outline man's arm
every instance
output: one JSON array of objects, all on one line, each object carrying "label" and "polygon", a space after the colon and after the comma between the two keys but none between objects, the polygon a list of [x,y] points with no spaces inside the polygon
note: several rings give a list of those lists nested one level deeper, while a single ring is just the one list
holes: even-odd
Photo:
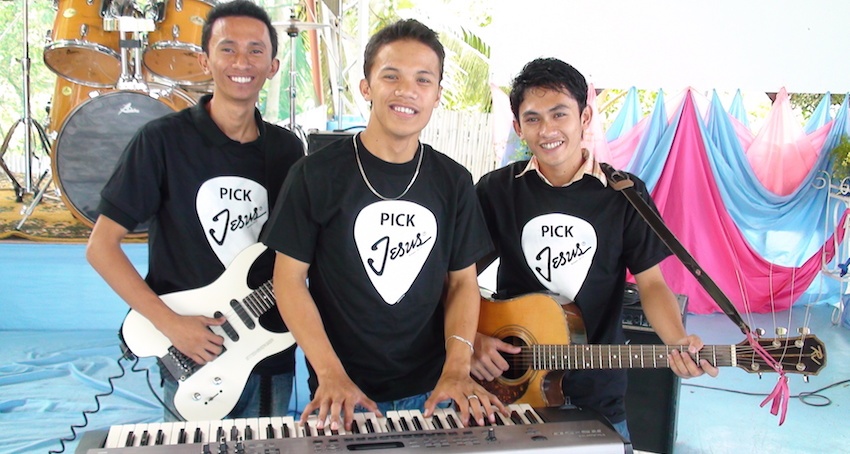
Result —
[{"label": "man's arm", "polygon": [[128,232],[124,227],[106,216],[100,215],[95,223],[87,245],[86,258],[92,266],[115,292],[134,310],[138,312],[151,322],[161,333],[167,337],[177,349],[199,364],[204,364],[220,354],[223,338],[211,332],[207,326],[223,324],[223,320],[200,316],[181,316],[169,308],[164,303],[147,284],[132,264],[121,247],[121,242]]},{"label": "man's arm", "polygon": [[498,399],[472,380],[470,374],[473,349],[466,341],[471,343],[475,336],[480,308],[480,297],[477,281],[475,264],[461,270],[449,272],[445,308],[446,360],[440,377],[431,396],[425,403],[425,417],[430,416],[439,402],[452,398],[458,406],[461,420],[466,422],[471,414],[475,415],[479,425],[484,425],[484,416],[494,423],[493,404],[504,414],[506,409]]},{"label": "man's arm", "polygon": [[[703,341],[696,335],[688,335],[682,322],[681,314],[676,297],[666,284],[658,264],[634,276],[636,281],[641,299],[641,305],[648,320],[653,328],[666,345],[687,345],[690,354],[696,354],[703,346]],[[695,377],[707,373],[714,378],[718,373],[718,369],[703,359],[697,364],[690,355],[673,350],[670,356],[670,367],[678,375],[683,378]]]},{"label": "man's arm", "polygon": [[351,430],[355,406],[359,405],[380,415],[376,403],[367,397],[349,377],[331,344],[317,308],[307,286],[307,274],[310,265],[278,252],[275,261],[273,283],[278,309],[284,321],[316,373],[318,381],[318,386],[313,399],[303,410],[301,419],[302,423],[306,422],[309,415],[315,410],[319,410],[317,427],[323,428],[325,420],[329,416],[332,430],[337,430],[340,423],[340,414],[344,412],[344,428]]}]

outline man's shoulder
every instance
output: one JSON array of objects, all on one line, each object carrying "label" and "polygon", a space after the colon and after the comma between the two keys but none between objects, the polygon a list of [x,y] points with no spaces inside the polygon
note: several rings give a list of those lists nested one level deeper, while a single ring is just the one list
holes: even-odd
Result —
[{"label": "man's shoulder", "polygon": [[487,187],[492,185],[503,186],[505,182],[513,181],[522,171],[527,165],[529,161],[519,161],[510,163],[500,168],[490,171],[481,177],[478,184],[479,187]]},{"label": "man's shoulder", "polygon": [[471,179],[471,174],[467,168],[455,160],[444,153],[432,147],[431,145],[423,143],[423,150],[426,154],[432,156],[436,164],[446,170],[451,174],[456,175],[464,175],[469,174]]}]

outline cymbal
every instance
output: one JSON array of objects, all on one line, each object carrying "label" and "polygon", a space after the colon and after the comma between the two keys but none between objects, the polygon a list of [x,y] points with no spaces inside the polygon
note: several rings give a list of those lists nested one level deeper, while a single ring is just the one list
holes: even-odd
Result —
[{"label": "cymbal", "polygon": [[307,30],[314,30],[322,28],[329,27],[329,25],[325,24],[292,20],[288,20],[286,21],[282,21],[272,22],[272,25],[280,29],[284,29],[288,33],[298,33]]}]

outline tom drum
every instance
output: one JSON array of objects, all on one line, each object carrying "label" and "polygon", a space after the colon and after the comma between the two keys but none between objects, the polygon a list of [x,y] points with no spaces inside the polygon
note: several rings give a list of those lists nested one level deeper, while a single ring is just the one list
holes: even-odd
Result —
[{"label": "tom drum", "polygon": [[119,49],[119,33],[105,31],[103,27],[102,6],[104,0],[58,0],[57,12],[53,26],[50,43],[46,45],[43,54],[43,59],[48,68],[58,75],[76,83],[99,88],[113,87],[117,82],[121,74],[121,67]]},{"label": "tom drum", "polygon": [[195,0],[166,0],[164,16],[156,25],[156,29],[148,34],[148,46],[145,50],[143,57],[145,67],[155,75],[169,79],[180,85],[192,85],[208,83],[211,75],[205,74],[197,58],[202,52],[201,42],[202,30],[207,15],[215,3],[211,1]]}]

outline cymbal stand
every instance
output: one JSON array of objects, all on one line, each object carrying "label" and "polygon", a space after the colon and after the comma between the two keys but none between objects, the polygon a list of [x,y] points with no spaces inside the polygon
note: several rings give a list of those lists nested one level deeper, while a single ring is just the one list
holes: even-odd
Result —
[{"label": "cymbal stand", "polygon": [[290,38],[290,66],[289,77],[290,75],[289,88],[290,99],[289,106],[289,122],[288,129],[301,139],[306,146],[307,142],[307,138],[305,133],[301,127],[296,123],[296,76],[296,50],[297,52],[296,39],[300,32],[299,28],[294,24],[296,17],[294,9],[290,17],[290,24],[285,31]]},{"label": "cymbal stand", "polygon": [[[36,193],[29,206],[25,205],[22,210],[23,219],[19,223],[15,229],[20,228],[40,201],[51,180],[48,176],[50,172],[49,165],[35,182],[33,181],[32,166],[34,157],[32,136],[34,130],[38,136],[44,156],[49,156],[49,139],[44,129],[37,121],[32,118],[30,105],[30,72],[31,62],[29,56],[28,31],[29,26],[28,15],[28,0],[22,0],[23,30],[23,56],[21,60],[23,85],[23,117],[17,120],[8,131],[0,149],[0,161],[2,168],[10,178],[15,189],[17,202],[23,202],[24,193]],[[14,132],[19,125],[24,125],[24,150],[25,154],[24,179],[23,186],[19,183],[5,163],[2,158],[6,153]],[[47,182],[42,188],[41,185],[47,178]]]}]

